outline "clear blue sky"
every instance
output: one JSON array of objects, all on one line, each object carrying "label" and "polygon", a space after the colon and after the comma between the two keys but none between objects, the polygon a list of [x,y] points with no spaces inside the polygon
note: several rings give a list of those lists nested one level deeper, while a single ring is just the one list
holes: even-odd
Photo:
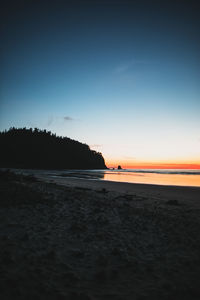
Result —
[{"label": "clear blue sky", "polygon": [[193,162],[200,163],[200,66],[199,13],[194,1],[83,1],[79,2],[49,1],[32,1],[15,1],[7,5],[3,13],[1,42],[2,48],[0,119],[0,129],[4,130],[12,126],[19,127],[34,127],[45,128],[60,135],[64,135],[89,144],[92,149],[102,152],[108,164],[116,162],[134,164],[138,162]]}]

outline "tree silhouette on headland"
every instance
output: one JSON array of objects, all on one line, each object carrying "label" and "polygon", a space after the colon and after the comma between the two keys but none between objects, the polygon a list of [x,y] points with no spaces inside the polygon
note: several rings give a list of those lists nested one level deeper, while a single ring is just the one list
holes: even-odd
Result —
[{"label": "tree silhouette on headland", "polygon": [[84,144],[69,138],[57,136],[49,131],[44,130],[40,130],[37,128],[32,129],[20,128],[16,128],[12,127],[7,131],[0,132],[0,143],[1,147],[0,166],[3,167],[26,168],[45,169],[102,169],[106,168],[104,159],[101,153],[91,150],[87,144]]}]

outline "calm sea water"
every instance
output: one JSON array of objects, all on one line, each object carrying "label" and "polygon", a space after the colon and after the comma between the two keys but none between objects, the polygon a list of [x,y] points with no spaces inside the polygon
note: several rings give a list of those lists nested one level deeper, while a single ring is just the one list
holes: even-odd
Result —
[{"label": "calm sea water", "polygon": [[173,169],[127,169],[125,170],[73,170],[59,171],[58,174],[54,174],[57,176],[79,178],[91,180],[105,180],[121,182],[138,183],[153,184],[166,185],[189,186],[200,186],[200,170]]}]

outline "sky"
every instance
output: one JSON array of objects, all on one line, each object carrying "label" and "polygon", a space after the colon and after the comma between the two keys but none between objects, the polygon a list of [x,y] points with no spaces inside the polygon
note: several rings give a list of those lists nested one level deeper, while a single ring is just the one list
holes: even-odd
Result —
[{"label": "sky", "polygon": [[86,143],[94,150],[103,153],[107,166],[114,167],[120,164],[123,167],[200,168],[200,25],[198,1],[104,1],[21,1],[6,2],[1,18],[0,116],[0,131],[14,127],[36,127]]}]

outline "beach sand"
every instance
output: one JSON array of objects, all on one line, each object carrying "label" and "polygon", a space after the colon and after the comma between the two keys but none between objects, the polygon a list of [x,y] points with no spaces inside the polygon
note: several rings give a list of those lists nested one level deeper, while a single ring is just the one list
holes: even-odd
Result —
[{"label": "beach sand", "polygon": [[36,178],[10,174],[9,172],[2,172],[0,176],[0,266],[0,299],[58,299],[91,300],[174,299],[200,299],[200,288],[199,284],[200,270],[200,188],[150,185],[111,182],[69,178],[58,178],[50,179],[44,176]]}]

